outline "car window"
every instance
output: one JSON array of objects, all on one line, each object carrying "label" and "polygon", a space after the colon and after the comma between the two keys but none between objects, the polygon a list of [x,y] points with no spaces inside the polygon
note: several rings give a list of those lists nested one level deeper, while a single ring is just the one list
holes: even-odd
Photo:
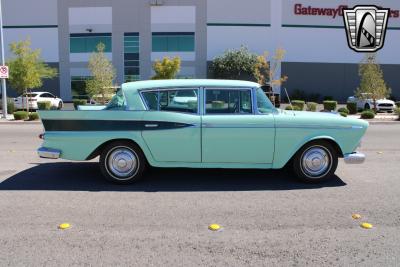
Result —
[{"label": "car window", "polygon": [[54,98],[54,96],[49,93],[44,93],[40,95],[40,97],[47,98]]},{"label": "car window", "polygon": [[31,94],[24,94],[23,97],[29,97],[33,98],[37,96],[37,94],[33,93]]},{"label": "car window", "polygon": [[246,89],[241,90],[239,89],[231,89],[233,90],[225,89],[206,89],[206,114],[251,114],[252,112],[251,89]]},{"label": "car window", "polygon": [[198,89],[172,89],[170,90],[166,90],[146,91],[142,92],[143,98],[149,110],[166,111],[178,112],[193,113],[198,113]]},{"label": "car window", "polygon": [[260,113],[270,113],[273,108],[274,108],[273,105],[268,98],[265,93],[261,88],[258,88],[256,91],[257,104],[257,108]]}]

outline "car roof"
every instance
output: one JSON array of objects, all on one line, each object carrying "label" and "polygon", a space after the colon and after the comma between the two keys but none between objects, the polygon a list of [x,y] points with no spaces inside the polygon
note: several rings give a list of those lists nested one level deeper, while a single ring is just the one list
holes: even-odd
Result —
[{"label": "car roof", "polygon": [[123,90],[133,91],[142,89],[146,89],[172,87],[233,87],[259,87],[260,85],[254,82],[237,80],[229,80],[207,79],[172,79],[170,80],[152,80],[131,82],[123,84],[122,87]]},{"label": "car roof", "polygon": [[39,94],[48,93],[53,94],[49,92],[40,91],[40,92],[33,91],[35,92],[28,92],[28,94]]}]

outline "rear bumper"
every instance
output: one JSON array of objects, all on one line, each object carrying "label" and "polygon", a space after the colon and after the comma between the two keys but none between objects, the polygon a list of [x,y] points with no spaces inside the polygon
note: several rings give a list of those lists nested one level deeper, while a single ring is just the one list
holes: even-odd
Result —
[{"label": "rear bumper", "polygon": [[366,157],[365,154],[357,152],[352,152],[354,153],[344,155],[344,159],[345,163],[350,164],[360,164],[364,162]]},{"label": "rear bumper", "polygon": [[44,147],[40,147],[37,151],[38,155],[42,158],[58,159],[60,157],[61,151],[57,149],[48,148]]}]

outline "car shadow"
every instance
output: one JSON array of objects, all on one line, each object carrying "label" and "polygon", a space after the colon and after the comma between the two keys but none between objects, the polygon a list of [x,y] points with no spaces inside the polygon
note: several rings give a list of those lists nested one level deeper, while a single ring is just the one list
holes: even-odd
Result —
[{"label": "car shadow", "polygon": [[337,187],[347,185],[337,176],[327,182],[315,184],[308,184],[299,182],[288,172],[281,170],[245,170],[223,169],[196,169],[174,168],[169,169],[151,168],[147,173],[144,179],[133,184],[127,185],[119,185],[110,183],[104,180],[96,162],[75,163],[71,162],[58,162],[38,164],[33,167],[20,172],[12,176],[0,183],[0,190],[38,190],[83,191],[116,191],[149,192],[168,191],[172,192],[203,191],[245,191],[311,189],[315,189],[325,187]]}]

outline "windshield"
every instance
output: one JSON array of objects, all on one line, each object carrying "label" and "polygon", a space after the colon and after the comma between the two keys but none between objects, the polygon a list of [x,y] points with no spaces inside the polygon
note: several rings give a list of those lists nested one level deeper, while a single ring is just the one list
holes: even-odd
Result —
[{"label": "windshield", "polygon": [[257,107],[259,112],[262,113],[270,113],[274,108],[274,107],[266,95],[264,91],[260,88],[259,87],[256,91],[257,103]]}]

